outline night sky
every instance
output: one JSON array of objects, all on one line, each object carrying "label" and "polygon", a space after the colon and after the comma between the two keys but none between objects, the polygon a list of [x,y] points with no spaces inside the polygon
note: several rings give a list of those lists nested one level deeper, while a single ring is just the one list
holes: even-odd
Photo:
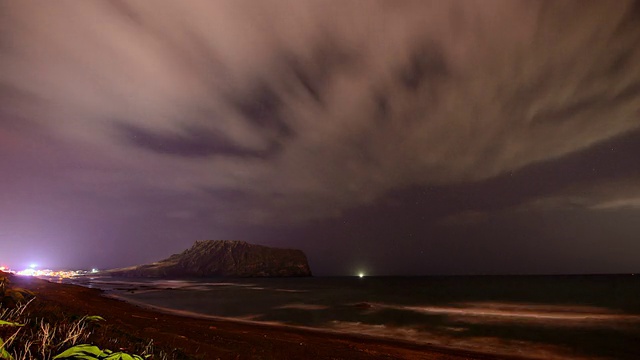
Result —
[{"label": "night sky", "polygon": [[34,263],[47,268],[105,268],[139,264],[162,259],[204,239],[233,239],[271,246],[299,248],[306,252],[315,275],[388,275],[640,272],[640,3],[623,1],[442,1],[298,1],[21,1],[0,0],[0,263],[19,269]]}]

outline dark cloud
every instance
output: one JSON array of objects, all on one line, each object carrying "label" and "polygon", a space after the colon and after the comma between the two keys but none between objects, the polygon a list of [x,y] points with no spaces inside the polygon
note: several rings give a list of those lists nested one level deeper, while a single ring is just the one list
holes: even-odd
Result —
[{"label": "dark cloud", "polygon": [[399,79],[402,85],[411,91],[415,91],[420,87],[426,84],[434,88],[438,87],[440,80],[449,75],[449,71],[446,56],[443,47],[436,44],[430,44],[421,46],[410,52],[408,63],[399,73]]},{"label": "dark cloud", "polygon": [[192,157],[203,157],[216,155],[238,157],[246,157],[265,158],[273,156],[277,151],[279,147],[277,143],[273,143],[265,150],[246,149],[236,145],[222,135],[210,130],[197,130],[197,129],[185,131],[185,135],[177,134],[167,134],[169,135],[157,134],[134,126],[123,124],[121,127],[122,137],[128,142],[140,147],[162,154]]},{"label": "dark cloud", "polygon": [[357,54],[344,48],[340,41],[328,39],[322,39],[313,41],[317,43],[309,53],[304,56],[300,56],[293,53],[284,54],[282,62],[283,64],[283,72],[291,72],[294,78],[293,83],[289,90],[291,96],[300,96],[299,92],[307,93],[314,100],[320,104],[325,106],[326,93],[332,80],[346,71],[357,71]]},{"label": "dark cloud", "polygon": [[484,181],[471,184],[462,184],[442,192],[461,195],[465,203],[454,208],[447,221],[459,218],[465,220],[468,214],[475,214],[474,219],[486,218],[489,214],[513,211],[525,211],[547,209],[580,209],[584,210],[602,208],[604,204],[629,204],[636,201],[640,187],[635,186],[640,175],[640,166],[634,156],[640,151],[640,131],[636,130],[589,148],[581,152],[570,154],[552,161],[531,165],[523,169]]},{"label": "dark cloud", "polygon": [[241,115],[250,122],[258,127],[267,131],[272,131],[279,135],[290,136],[293,131],[282,117],[281,113],[282,101],[276,91],[265,84],[262,83],[255,86],[247,95],[239,97],[233,103]]}]

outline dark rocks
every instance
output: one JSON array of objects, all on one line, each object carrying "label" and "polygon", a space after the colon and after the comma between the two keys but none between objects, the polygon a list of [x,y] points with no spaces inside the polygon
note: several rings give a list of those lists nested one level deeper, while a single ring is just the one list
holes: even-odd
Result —
[{"label": "dark rocks", "polygon": [[192,247],[179,254],[175,254],[164,260],[150,264],[106,271],[105,273],[113,276],[132,277],[297,277],[312,276],[305,254],[301,250],[273,248],[259,245],[250,244],[242,241],[206,240],[196,242]]}]

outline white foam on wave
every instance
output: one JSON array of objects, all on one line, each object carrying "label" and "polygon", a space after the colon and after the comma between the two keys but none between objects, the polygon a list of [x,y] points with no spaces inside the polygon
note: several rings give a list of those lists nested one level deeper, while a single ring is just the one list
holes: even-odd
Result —
[{"label": "white foam on wave", "polygon": [[541,304],[507,303],[481,303],[461,303],[450,306],[413,306],[376,303],[368,303],[370,310],[375,311],[383,309],[391,309],[409,311],[425,314],[445,315],[462,322],[476,323],[517,322],[534,322],[552,325],[573,326],[599,326],[620,324],[621,325],[640,322],[640,316],[617,313],[608,308],[580,306],[564,306]]},{"label": "white foam on wave", "polygon": [[[120,281],[116,280],[115,281],[105,280],[93,280],[87,283],[90,284],[97,285],[97,287],[112,286],[153,286],[153,283],[149,282],[124,281]],[[85,284],[80,282],[77,284]]]},{"label": "white foam on wave", "polygon": [[208,282],[206,283],[198,283],[199,285],[210,286],[220,286],[239,287],[252,287],[257,285],[255,284],[233,283],[234,282]]},{"label": "white foam on wave", "polygon": [[161,288],[174,289],[185,288],[190,287],[195,285],[195,283],[191,281],[177,280],[155,280],[157,281],[153,281],[150,285],[156,288]]},{"label": "white foam on wave", "polygon": [[599,358],[594,357],[578,356],[568,349],[558,346],[534,342],[494,337],[461,337],[454,334],[467,330],[463,328],[445,328],[449,333],[427,331],[409,327],[397,327],[378,324],[366,324],[358,322],[351,322],[333,321],[331,325],[332,330],[339,333],[365,335],[370,337],[391,339],[426,345],[433,345],[444,348],[450,348],[506,356],[516,356],[529,359],[546,359],[567,360],[571,359],[586,360],[594,360]]},{"label": "white foam on wave", "polygon": [[90,285],[104,289],[116,289],[120,288],[135,289],[135,288],[142,289],[173,289],[189,287],[194,285],[195,283],[191,281],[179,280],[164,280],[142,281],[113,280],[95,280],[88,283]]},{"label": "white foam on wave", "polygon": [[[151,309],[162,313],[175,315],[193,318],[214,320],[219,321],[224,321],[240,323],[272,326],[283,327],[295,327],[297,326],[291,326],[281,322],[273,321],[263,321],[251,320],[264,316],[261,314],[252,314],[235,317],[227,317],[207,314],[184,310],[173,309],[171,308],[149,304],[145,302],[135,300],[129,297],[111,294],[107,294],[106,297],[112,298],[127,302],[142,308]],[[318,330],[317,328],[305,327],[297,327],[310,330]]]},{"label": "white foam on wave", "polygon": [[166,280],[155,280],[146,282],[134,281],[112,281],[106,280],[92,281],[89,285],[94,285],[99,288],[104,288],[114,289],[123,288],[125,290],[146,290],[150,291],[183,289],[188,290],[206,291],[216,287],[232,287],[249,288],[256,285],[254,284],[248,284],[228,282],[201,282],[193,280]]},{"label": "white foam on wave", "polygon": [[208,286],[199,285],[195,285],[193,286],[188,286],[182,289],[190,290],[203,291],[207,291],[212,289]]}]

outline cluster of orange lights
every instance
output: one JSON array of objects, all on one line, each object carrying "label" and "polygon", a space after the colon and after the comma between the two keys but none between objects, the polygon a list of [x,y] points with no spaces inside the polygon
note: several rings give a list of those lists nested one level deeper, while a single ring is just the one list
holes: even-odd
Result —
[{"label": "cluster of orange lights", "polygon": [[47,269],[35,269],[35,266],[25,270],[15,271],[6,266],[0,266],[0,271],[12,273],[17,275],[28,276],[44,277],[63,278],[69,278],[77,276],[85,275],[89,273],[96,273],[99,271],[97,269],[93,269],[90,271],[81,270],[67,271],[59,271]]}]

